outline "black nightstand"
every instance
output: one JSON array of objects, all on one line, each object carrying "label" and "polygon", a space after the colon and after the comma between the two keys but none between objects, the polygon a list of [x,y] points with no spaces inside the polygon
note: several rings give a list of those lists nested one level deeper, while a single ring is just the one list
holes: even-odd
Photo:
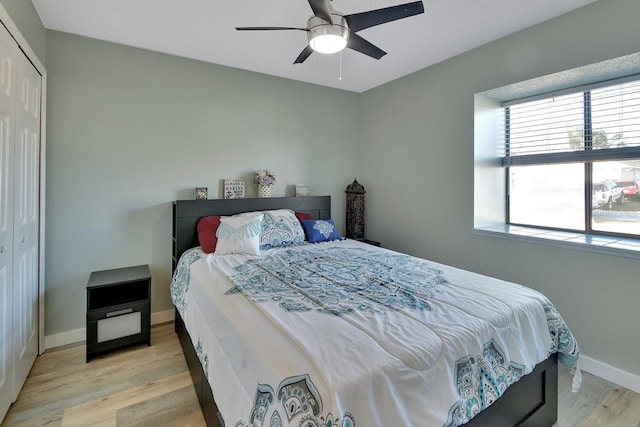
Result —
[{"label": "black nightstand", "polygon": [[139,266],[92,272],[87,285],[86,344],[86,361],[89,362],[95,355],[134,344],[145,343],[151,346],[150,320],[151,276],[148,264]]},{"label": "black nightstand", "polygon": [[356,240],[365,243],[375,246],[379,247],[381,246],[381,242],[371,240],[364,238],[360,239],[354,239]]}]

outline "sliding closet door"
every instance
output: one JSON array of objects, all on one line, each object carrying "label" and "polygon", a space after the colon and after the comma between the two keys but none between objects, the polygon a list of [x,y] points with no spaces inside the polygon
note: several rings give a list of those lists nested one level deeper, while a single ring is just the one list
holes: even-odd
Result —
[{"label": "sliding closet door", "polygon": [[13,220],[13,173],[14,155],[13,151],[16,79],[16,58],[19,54],[17,46],[5,31],[0,31],[0,421],[16,396],[14,368],[13,309]]},{"label": "sliding closet door", "polygon": [[15,380],[18,388],[22,386],[35,360],[38,350],[38,327],[39,219],[39,154],[41,77],[24,55],[19,55],[17,66],[17,95],[14,156],[14,213],[13,217],[14,237],[13,275],[14,279],[14,334],[16,350]]}]

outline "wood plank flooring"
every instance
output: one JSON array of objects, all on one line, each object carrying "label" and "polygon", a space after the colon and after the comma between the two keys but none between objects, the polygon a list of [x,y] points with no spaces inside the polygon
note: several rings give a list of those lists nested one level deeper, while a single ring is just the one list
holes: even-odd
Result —
[{"label": "wood plank flooring", "polygon": [[[177,336],[173,331],[173,323],[152,328],[152,347],[144,345],[123,350],[93,359],[90,363],[85,364],[85,348],[82,343],[48,351],[37,359],[17,400],[9,410],[1,427],[52,426],[103,426],[108,427],[150,426],[155,427],[186,426],[201,427],[205,425]],[[555,427],[587,426],[592,427],[640,427],[640,395],[583,372],[582,387],[580,393],[570,393],[571,378],[567,370],[560,367],[559,388],[559,419]]]},{"label": "wood plank flooring", "polygon": [[17,400],[10,409],[1,426],[155,426],[205,426],[184,357],[172,324],[152,328],[152,346],[143,345],[122,350],[92,359],[90,363],[85,363],[85,346],[81,344],[48,351],[37,359]]}]

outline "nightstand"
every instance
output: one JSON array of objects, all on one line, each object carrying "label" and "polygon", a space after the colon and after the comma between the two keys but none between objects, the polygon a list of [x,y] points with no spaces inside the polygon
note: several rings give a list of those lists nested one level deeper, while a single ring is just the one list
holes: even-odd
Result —
[{"label": "nightstand", "polygon": [[96,355],[127,346],[146,342],[151,346],[150,321],[151,276],[148,265],[141,265],[132,267],[92,272],[87,285],[86,344],[86,362]]},{"label": "nightstand", "polygon": [[356,240],[365,243],[375,246],[379,247],[381,246],[381,242],[371,240],[364,238],[360,239],[354,239]]}]

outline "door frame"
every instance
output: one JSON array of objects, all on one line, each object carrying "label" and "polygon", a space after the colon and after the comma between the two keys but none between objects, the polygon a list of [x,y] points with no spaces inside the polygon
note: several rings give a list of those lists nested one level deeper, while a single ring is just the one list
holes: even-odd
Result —
[{"label": "door frame", "polygon": [[45,350],[45,327],[44,323],[45,315],[45,226],[46,160],[46,113],[47,73],[46,69],[11,18],[9,14],[0,2],[0,22],[14,39],[24,54],[41,76],[40,123],[40,148],[39,211],[39,248],[38,261],[39,265],[38,276],[38,354],[42,354]]}]

